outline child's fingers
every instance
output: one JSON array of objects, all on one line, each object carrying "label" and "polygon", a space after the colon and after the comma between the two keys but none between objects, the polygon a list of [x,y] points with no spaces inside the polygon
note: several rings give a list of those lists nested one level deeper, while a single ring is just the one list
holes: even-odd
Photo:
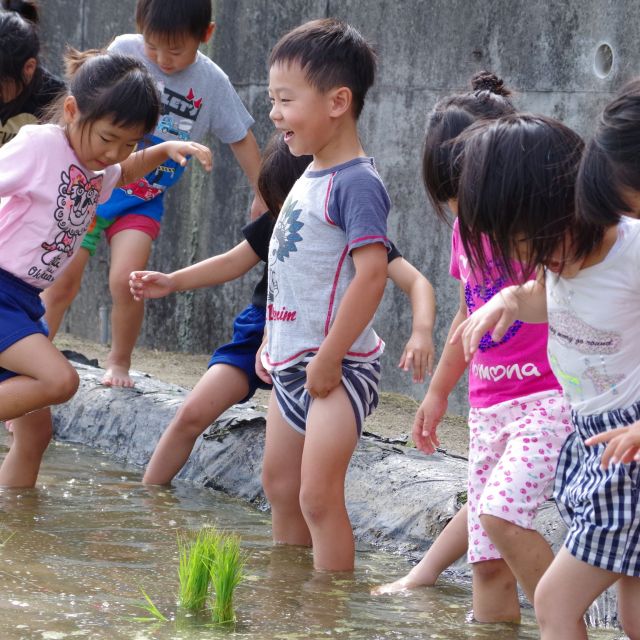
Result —
[{"label": "child's fingers", "polygon": [[433,370],[435,358],[435,354],[433,350],[430,350],[427,360],[427,366],[426,370],[429,376],[433,376]]},{"label": "child's fingers", "polygon": [[422,351],[418,350],[414,353],[413,362],[413,383],[422,383],[424,380],[424,371],[425,367],[424,362],[424,355]]},{"label": "child's fingers", "polygon": [[594,436],[592,436],[585,440],[585,445],[590,446],[594,446],[603,443],[608,442],[615,438],[620,436],[628,431],[628,427],[621,427],[616,429],[603,432]]}]

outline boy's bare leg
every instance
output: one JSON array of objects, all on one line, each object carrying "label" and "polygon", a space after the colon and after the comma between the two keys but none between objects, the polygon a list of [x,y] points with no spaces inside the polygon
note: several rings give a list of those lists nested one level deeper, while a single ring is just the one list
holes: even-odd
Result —
[{"label": "boy's bare leg", "polygon": [[249,391],[249,385],[246,373],[237,367],[220,363],[210,367],[187,396],[184,402],[162,435],[147,466],[143,479],[146,484],[168,484],[185,464],[197,439],[209,425],[230,407],[245,398]]},{"label": "boy's bare leg", "polygon": [[345,388],[341,385],[334,389],[324,398],[315,398],[308,413],[302,465],[300,504],[312,537],[314,556],[314,567],[319,570],[348,571],[353,570],[355,549],[353,533],[345,503],[344,486],[347,469],[358,440],[354,412]]},{"label": "boy's bare leg", "polygon": [[115,234],[111,240],[111,265],[109,277],[109,284],[112,297],[111,329],[112,335],[112,343],[110,352],[107,357],[105,374],[101,383],[108,386],[132,387],[134,383],[129,374],[132,353],[142,325],[144,314],[144,301],[136,301],[131,295],[128,282],[130,273],[135,270],[145,270],[150,253],[152,242],[151,237],[144,232],[134,229],[125,229]]},{"label": "boy's bare leg", "polygon": [[473,617],[477,622],[488,623],[508,622],[515,623],[520,622],[520,605],[518,596],[516,579],[505,561],[500,559],[472,563],[472,581]]},{"label": "boy's bare leg", "polygon": [[46,309],[45,319],[49,328],[49,337],[52,341],[58,331],[67,310],[79,292],[84,271],[91,255],[88,250],[80,248],[62,273],[51,285],[40,294]]},{"label": "boy's bare leg", "polygon": [[311,546],[311,536],[300,506],[301,466],[305,438],[291,427],[282,416],[275,397],[275,392],[271,391],[268,409],[264,458],[262,476],[262,481],[266,496],[271,505],[272,515],[272,532],[274,543]]},{"label": "boy's bare leg", "polygon": [[16,488],[33,487],[36,482],[43,455],[52,437],[52,430],[51,413],[48,407],[13,420],[13,437],[10,449],[0,467],[0,486]]},{"label": "boy's bare leg", "polygon": [[619,579],[620,575],[590,565],[577,559],[563,546],[539,582],[535,595],[535,610],[541,633],[541,640],[587,640],[588,638],[584,615],[591,604],[602,592]]},{"label": "boy's bare leg", "polygon": [[467,505],[465,504],[454,516],[434,541],[418,564],[413,567],[405,576],[393,582],[376,587],[371,591],[375,595],[389,594],[411,589],[421,586],[433,586],[442,572],[466,553],[468,544],[467,519]]}]

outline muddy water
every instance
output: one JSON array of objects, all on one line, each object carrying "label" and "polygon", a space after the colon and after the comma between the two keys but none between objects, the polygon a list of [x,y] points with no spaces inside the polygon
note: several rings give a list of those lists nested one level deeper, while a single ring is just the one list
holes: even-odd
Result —
[{"label": "muddy water", "polygon": [[[117,466],[100,454],[84,447],[56,444],[49,449],[37,491],[0,490],[0,640],[17,640],[82,638],[118,640],[249,638],[256,639],[314,639],[319,638],[380,639],[436,638],[509,640],[538,638],[531,612],[526,612],[522,626],[478,626],[466,622],[471,599],[468,587],[445,581],[437,588],[417,590],[406,596],[370,597],[370,587],[406,572],[408,565],[402,559],[365,548],[358,551],[356,574],[314,574],[308,550],[271,546],[269,516],[221,494],[182,486],[174,489],[151,490],[140,485],[140,470]],[[206,619],[187,618],[176,609],[177,532],[197,528],[206,523],[240,534],[247,557],[247,580],[237,589],[237,624],[223,628],[209,625]],[[164,623],[135,622],[143,602],[142,589],[171,621]],[[613,639],[621,635],[610,631],[597,631],[592,638]],[[7,450],[4,433],[0,438],[0,456]]]}]

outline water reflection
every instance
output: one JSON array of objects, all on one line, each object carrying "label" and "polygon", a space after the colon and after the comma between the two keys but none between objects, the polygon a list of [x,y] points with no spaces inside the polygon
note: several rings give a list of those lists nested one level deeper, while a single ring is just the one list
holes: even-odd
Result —
[{"label": "water reflection", "polygon": [[[139,484],[140,470],[117,467],[100,454],[82,447],[56,444],[47,452],[39,490],[0,490],[0,639],[5,640],[50,640],[81,638],[119,640],[198,640],[208,638],[296,639],[341,638],[374,640],[423,638],[521,640],[539,637],[530,613],[521,626],[468,624],[465,620],[470,601],[469,588],[452,583],[390,597],[371,597],[370,588],[409,569],[401,559],[366,549],[359,549],[355,574],[314,573],[310,549],[271,546],[269,516],[223,495],[182,486],[172,489],[145,488]],[[239,533],[248,556],[247,579],[238,590],[236,627],[222,629],[176,611],[177,559],[176,534],[181,530],[197,528],[206,523]],[[134,622],[132,618],[141,615],[142,587],[171,622],[155,624]],[[593,633],[592,638],[613,639],[618,634],[609,631]]]}]

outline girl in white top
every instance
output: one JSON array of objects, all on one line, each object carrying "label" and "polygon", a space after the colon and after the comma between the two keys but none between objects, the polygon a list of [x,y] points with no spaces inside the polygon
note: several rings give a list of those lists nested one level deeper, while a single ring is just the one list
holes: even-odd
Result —
[{"label": "girl in white top", "polygon": [[71,89],[60,101],[60,124],[30,125],[23,127],[15,138],[0,149],[0,336],[0,421],[13,420],[14,437],[11,448],[0,467],[0,486],[34,486],[42,456],[52,434],[49,411],[24,415],[70,399],[77,389],[78,377],[74,369],[50,342],[39,295],[66,267],[93,220],[97,204],[107,199],[114,188],[142,176],[169,157],[183,164],[188,155],[195,155],[208,170],[211,163],[210,150],[196,143],[168,142],[132,155],[134,147],[154,126],[160,110],[160,101],[152,79],[143,65],[132,58],[92,51],[83,54],[71,51],[68,57]]},{"label": "girl in white top", "polygon": [[[467,358],[471,356],[485,331],[493,329],[492,338],[498,341],[512,321],[549,322],[549,361],[571,406],[575,432],[569,436],[558,461],[555,498],[568,529],[564,544],[539,583],[535,593],[535,608],[543,640],[586,640],[585,612],[596,597],[613,584],[617,584],[619,621],[630,638],[640,638],[640,508],[638,504],[640,465],[632,459],[640,442],[635,438],[640,424],[640,352],[637,346],[637,329],[640,324],[640,221],[627,216],[640,214],[640,175],[637,170],[640,136],[640,81],[627,85],[620,96],[605,109],[598,130],[586,150],[578,173],[575,206],[571,192],[548,178],[562,154],[571,154],[564,125],[541,117],[523,116],[519,122],[504,120],[477,132],[467,143],[464,150],[497,171],[480,179],[483,167],[472,167],[461,180],[460,219],[467,233],[462,235],[482,263],[482,249],[476,234],[484,231],[502,254],[521,255],[530,265],[544,265],[544,278],[502,291],[461,325],[452,340],[462,339]],[[549,209],[529,206],[538,193],[554,193],[567,201],[564,216]],[[614,451],[629,465],[607,464]],[[602,459],[604,440],[614,441],[608,456]],[[531,134],[544,129],[551,133],[545,137]],[[490,199],[491,194],[500,194],[502,199]]]}]

